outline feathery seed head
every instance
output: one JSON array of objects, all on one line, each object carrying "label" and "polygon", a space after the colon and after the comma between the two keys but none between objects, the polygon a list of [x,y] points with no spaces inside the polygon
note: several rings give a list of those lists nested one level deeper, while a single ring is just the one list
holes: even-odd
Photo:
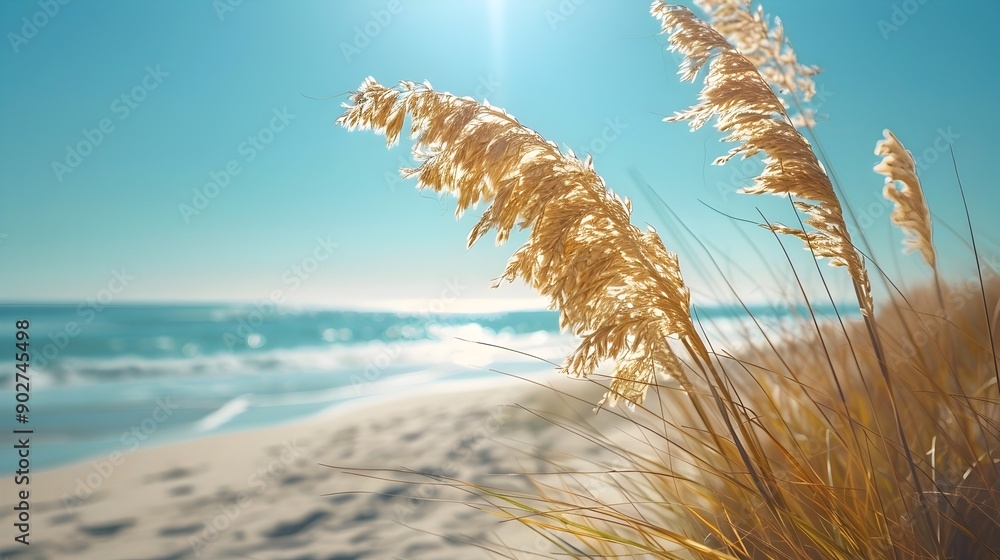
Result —
[{"label": "feathery seed head", "polygon": [[785,35],[781,20],[775,17],[770,21],[759,4],[756,10],[750,8],[750,0],[695,0],[695,4],[709,15],[713,28],[728,41],[755,66],[761,75],[777,94],[786,111],[790,111],[793,105],[800,111],[790,117],[794,126],[809,128],[815,124],[813,112],[800,104],[810,100],[815,94],[816,89],[813,77],[821,71],[818,67],[799,63],[795,52]]},{"label": "feathery seed head", "polygon": [[806,231],[777,224],[768,228],[779,233],[794,235],[806,241],[810,250],[818,257],[829,258],[832,265],[847,267],[859,292],[863,313],[870,315],[873,307],[868,276],[860,257],[853,245],[843,217],[842,208],[829,179],[805,138],[795,129],[782,104],[752,63],[725,40],[720,34],[685,7],[670,5],[658,0],[651,6],[651,13],[662,22],[663,31],[669,34],[670,48],[685,54],[680,73],[684,79],[694,79],[705,65],[709,66],[698,104],[667,119],[671,121],[688,121],[692,129],[698,129],[714,117],[717,129],[728,134],[724,141],[739,143],[727,155],[716,159],[715,164],[724,164],[740,153],[745,158],[764,153],[764,168],[751,187],[741,189],[745,193],[790,196],[811,202],[796,202],[796,208],[807,216],[803,223],[815,229]]},{"label": "feathery seed head", "polygon": [[934,269],[936,262],[936,256],[932,241],[932,234],[930,214],[916,170],[915,160],[890,130],[883,130],[884,139],[876,143],[875,154],[883,156],[883,160],[873,167],[875,171],[885,176],[884,197],[896,204],[889,218],[906,233],[903,243],[905,252],[920,251],[926,263]]},{"label": "feathery seed head", "polygon": [[[497,243],[504,243],[514,228],[531,230],[528,241],[513,254],[501,279],[522,279],[549,299],[560,312],[561,325],[583,338],[579,348],[566,360],[565,369],[572,376],[588,376],[602,360],[615,359],[617,370],[604,401],[613,404],[621,398],[640,404],[658,371],[685,379],[667,339],[681,338],[689,348],[703,349],[689,314],[690,296],[681,276],[677,256],[667,251],[653,230],[643,232],[630,223],[631,205],[608,190],[590,162],[560,152],[556,146],[499,109],[404,81],[398,88],[387,88],[368,78],[354,94],[337,123],[349,129],[370,129],[387,136],[390,144],[399,136],[405,115],[410,114],[414,156],[421,164],[405,172],[417,178],[419,187],[456,195],[459,214],[479,202],[490,203],[468,237],[470,246],[492,229],[497,232]],[[707,362],[707,354],[701,353],[694,358]]]}]

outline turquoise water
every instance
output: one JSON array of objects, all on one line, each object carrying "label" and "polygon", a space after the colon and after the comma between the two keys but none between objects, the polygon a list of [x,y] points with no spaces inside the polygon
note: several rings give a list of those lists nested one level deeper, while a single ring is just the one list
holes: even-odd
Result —
[{"label": "turquoise water", "polygon": [[[546,311],[445,315],[273,308],[248,305],[113,305],[88,304],[0,305],[0,345],[9,347],[0,360],[0,415],[7,409],[9,426],[32,429],[32,468],[46,468],[117,451],[125,453],[148,446],[220,432],[246,429],[300,419],[349,400],[395,392],[411,387],[478,376],[497,377],[495,370],[520,374],[553,369],[542,359],[559,362],[576,347],[574,337],[559,332],[556,312]],[[31,384],[27,425],[15,422],[14,322],[23,319],[30,321]],[[720,307],[699,310],[700,318],[724,322],[746,317],[741,308]],[[781,317],[795,314],[793,309],[754,308],[756,317]],[[0,464],[6,472],[14,471],[14,454],[0,454]],[[519,352],[476,343],[483,342]]]},{"label": "turquoise water", "polygon": [[[528,312],[486,315],[407,315],[391,313],[285,309],[234,305],[52,305],[7,305],[0,307],[0,344],[11,348],[0,365],[0,410],[9,410],[9,426],[32,429],[32,467],[45,468],[115,451],[125,452],[170,441],[296,420],[352,399],[380,394],[408,386],[477,375],[494,375],[487,366],[518,373],[537,369],[544,364],[515,353],[457,340],[456,337],[506,345],[520,349],[553,346],[559,338],[557,316],[551,312]],[[13,359],[15,322],[24,318],[30,322],[30,392],[28,425],[16,425]],[[13,454],[0,454],[0,461],[7,472],[14,471]]]}]

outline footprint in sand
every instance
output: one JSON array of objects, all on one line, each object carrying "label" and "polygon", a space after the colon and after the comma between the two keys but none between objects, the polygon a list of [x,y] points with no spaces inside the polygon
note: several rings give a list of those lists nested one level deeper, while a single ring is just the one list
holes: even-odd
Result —
[{"label": "footprint in sand", "polygon": [[329,517],[330,513],[323,510],[316,510],[299,520],[279,524],[264,534],[268,538],[276,538],[294,536],[306,531],[315,524]]},{"label": "footprint in sand", "polygon": [[190,476],[195,474],[195,471],[183,468],[176,468],[153,474],[145,477],[144,482],[150,483],[151,482],[158,482],[174,480]]},{"label": "footprint in sand", "polygon": [[179,526],[165,527],[159,530],[158,535],[166,537],[171,536],[188,535],[202,530],[206,526],[202,523],[196,523],[192,524]]},{"label": "footprint in sand", "polygon": [[113,536],[126,529],[132,527],[135,523],[134,517],[120,521],[98,525],[86,526],[78,526],[78,530],[90,536],[99,537],[104,537]]},{"label": "footprint in sand", "polygon": [[174,496],[181,496],[190,495],[194,490],[194,485],[182,485],[174,487],[169,490],[169,495]]}]

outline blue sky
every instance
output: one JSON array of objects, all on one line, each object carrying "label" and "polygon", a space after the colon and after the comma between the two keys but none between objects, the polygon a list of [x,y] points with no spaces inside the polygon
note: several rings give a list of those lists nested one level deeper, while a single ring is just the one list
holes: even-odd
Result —
[{"label": "blue sky", "polygon": [[[490,100],[560,145],[591,154],[610,187],[635,201],[634,223],[654,225],[680,255],[687,280],[699,302],[720,296],[705,255],[676,224],[666,223],[635,177],[642,176],[718,258],[723,269],[749,300],[776,297],[792,286],[787,264],[771,234],[731,222],[705,205],[742,217],[791,221],[786,200],[738,195],[717,185],[752,181],[738,162],[717,170],[707,164],[729,149],[713,129],[690,133],[685,125],[660,121],[693,103],[699,87],[678,83],[676,67],[645,1],[571,0],[443,1],[76,1],[38,0],[0,3],[2,73],[0,154],[0,301],[82,301],[113,289],[115,301],[260,301],[280,295],[287,302],[353,305],[440,300],[471,304],[483,298],[520,299],[532,297],[525,287],[488,288],[521,237],[498,249],[487,241],[466,252],[465,237],[475,218],[453,219],[454,202],[414,190],[412,181],[396,180],[396,169],[409,161],[408,144],[386,151],[383,139],[368,133],[349,133],[333,124],[347,93],[370,74],[386,85],[401,80],[428,81],[438,89]],[[801,61],[822,66],[819,135],[880,262],[894,279],[908,285],[929,277],[917,255],[899,255],[899,232],[890,226],[872,149],[887,127],[922,161],[921,177],[937,222],[936,237],[946,275],[962,279],[975,272],[967,246],[944,226],[966,229],[949,155],[935,148],[953,141],[981,248],[997,248],[995,148],[998,129],[995,24],[1000,18],[1000,2],[933,0],[766,1],[765,10],[781,17]],[[785,243],[809,282],[812,265],[796,239]],[[823,271],[835,287],[845,287],[842,271]]]}]

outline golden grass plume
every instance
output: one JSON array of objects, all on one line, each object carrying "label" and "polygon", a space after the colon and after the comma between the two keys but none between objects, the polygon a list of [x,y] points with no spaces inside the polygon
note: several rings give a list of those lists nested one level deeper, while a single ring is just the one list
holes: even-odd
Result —
[{"label": "golden grass plume", "polygon": [[919,251],[927,264],[933,269],[936,264],[936,256],[932,240],[931,217],[916,170],[915,159],[890,130],[884,129],[884,139],[876,143],[875,154],[883,156],[881,161],[874,167],[875,171],[885,176],[884,197],[894,203],[894,208],[890,216],[891,221],[905,231],[906,235],[903,241],[905,252]]},{"label": "golden grass plume", "polygon": [[685,55],[679,72],[683,80],[694,81],[706,63],[709,68],[698,104],[667,119],[671,121],[688,121],[694,131],[715,117],[717,130],[730,134],[723,140],[740,143],[726,155],[716,159],[714,164],[723,164],[740,153],[745,158],[765,153],[764,168],[753,186],[740,190],[749,194],[772,194],[803,199],[795,202],[796,208],[807,215],[803,223],[815,229],[807,231],[778,224],[768,227],[774,231],[800,237],[817,257],[829,258],[833,266],[846,266],[858,290],[859,305],[868,317],[873,311],[870,282],[862,260],[853,244],[843,216],[843,211],[829,178],[804,137],[795,129],[782,104],[752,63],[731,45],[716,31],[686,8],[657,1],[651,6],[651,13],[662,22],[663,31],[669,34],[670,48]]},{"label": "golden grass plume", "polygon": [[795,52],[786,36],[780,19],[767,17],[761,4],[752,10],[750,0],[695,0],[695,4],[708,14],[712,27],[753,64],[767,83],[773,87],[786,110],[791,113],[793,107],[797,110],[790,118],[796,127],[811,127],[815,125],[815,117],[811,109],[801,106],[816,94],[814,76],[821,72],[818,67],[800,63]]},{"label": "golden grass plume", "polygon": [[657,371],[684,378],[667,339],[678,338],[701,359],[705,356],[689,314],[689,293],[681,276],[677,256],[667,251],[655,230],[642,231],[630,223],[630,203],[608,190],[590,162],[560,152],[559,148],[500,109],[409,82],[389,89],[368,78],[351,97],[351,103],[337,122],[348,129],[371,129],[385,136],[390,146],[398,139],[407,113],[412,119],[413,154],[422,163],[405,173],[417,177],[420,187],[455,195],[458,215],[479,202],[491,202],[467,239],[470,247],[490,229],[496,229],[497,244],[505,242],[514,227],[531,230],[528,241],[513,254],[501,279],[514,280],[518,277],[547,297],[560,312],[561,326],[582,337],[580,345],[566,361],[565,370],[573,376],[589,376],[603,359],[616,359],[615,375],[605,399],[611,405],[621,398],[640,404]]}]

